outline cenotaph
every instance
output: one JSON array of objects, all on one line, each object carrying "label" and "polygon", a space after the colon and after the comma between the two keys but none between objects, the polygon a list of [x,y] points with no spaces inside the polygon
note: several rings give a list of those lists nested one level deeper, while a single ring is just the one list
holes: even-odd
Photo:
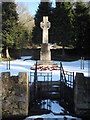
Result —
[{"label": "cenotaph", "polygon": [[51,24],[48,20],[48,16],[44,16],[43,19],[44,20],[40,23],[40,27],[43,29],[42,40],[41,48],[40,55],[40,61],[39,59],[38,64],[43,64],[41,65],[50,64],[54,64],[54,61],[51,61],[51,54],[50,47],[50,43],[48,43],[48,31],[51,26]]}]

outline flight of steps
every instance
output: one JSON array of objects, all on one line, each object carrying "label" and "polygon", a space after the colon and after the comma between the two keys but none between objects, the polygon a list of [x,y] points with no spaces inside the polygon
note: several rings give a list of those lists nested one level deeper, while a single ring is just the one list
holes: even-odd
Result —
[{"label": "flight of steps", "polygon": [[47,99],[56,100],[60,99],[60,82],[58,81],[47,81],[49,82],[45,81],[47,82],[40,82],[42,81],[38,82],[38,86],[39,90],[38,92],[40,97],[44,99]]}]

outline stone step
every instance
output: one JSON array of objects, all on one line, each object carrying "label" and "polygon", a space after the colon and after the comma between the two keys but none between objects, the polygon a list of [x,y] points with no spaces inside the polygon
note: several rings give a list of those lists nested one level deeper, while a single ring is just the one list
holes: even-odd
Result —
[{"label": "stone step", "polygon": [[46,89],[48,88],[42,88],[41,91],[44,92],[44,91],[47,92],[59,92],[60,90],[60,88],[52,88]]},{"label": "stone step", "polygon": [[60,81],[39,81],[38,80],[37,85],[58,85],[59,86],[60,85]]},{"label": "stone step", "polygon": [[55,100],[60,99],[60,95],[57,91],[57,93],[53,92],[54,93],[50,93],[46,94],[48,93],[43,93],[43,96],[41,98],[47,99],[51,99]]}]

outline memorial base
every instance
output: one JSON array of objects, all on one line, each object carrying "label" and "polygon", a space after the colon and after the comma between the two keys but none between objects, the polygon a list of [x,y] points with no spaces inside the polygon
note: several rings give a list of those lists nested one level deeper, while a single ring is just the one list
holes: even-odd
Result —
[{"label": "memorial base", "polygon": [[49,43],[45,43],[41,45],[40,58],[41,61],[51,61],[51,57],[50,44]]},{"label": "memorial base", "polygon": [[56,63],[55,62],[50,60],[50,61],[38,60],[37,63],[39,65],[56,65]]},{"label": "memorial base", "polygon": [[[38,62],[37,60],[37,70],[43,71],[48,70],[52,71],[53,70],[59,70],[60,69],[57,64],[58,63],[56,63],[53,61],[43,61],[39,60]],[[32,70],[36,70],[35,69],[36,64],[35,64],[31,67]]]}]

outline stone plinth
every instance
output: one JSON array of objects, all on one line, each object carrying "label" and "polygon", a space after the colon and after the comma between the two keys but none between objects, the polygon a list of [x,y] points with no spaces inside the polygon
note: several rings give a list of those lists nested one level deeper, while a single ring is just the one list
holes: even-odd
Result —
[{"label": "stone plinth", "polygon": [[46,61],[41,60],[37,61],[38,63],[38,65],[53,65],[51,66],[56,65],[58,65],[53,61]]},{"label": "stone plinth", "polygon": [[48,43],[43,43],[41,46],[40,56],[40,60],[38,62],[39,65],[54,65],[56,63],[53,61],[51,61],[51,57],[50,44]]},{"label": "stone plinth", "polygon": [[50,61],[51,59],[51,53],[50,48],[50,44],[46,43],[42,44],[41,46],[40,59],[42,61]]}]

